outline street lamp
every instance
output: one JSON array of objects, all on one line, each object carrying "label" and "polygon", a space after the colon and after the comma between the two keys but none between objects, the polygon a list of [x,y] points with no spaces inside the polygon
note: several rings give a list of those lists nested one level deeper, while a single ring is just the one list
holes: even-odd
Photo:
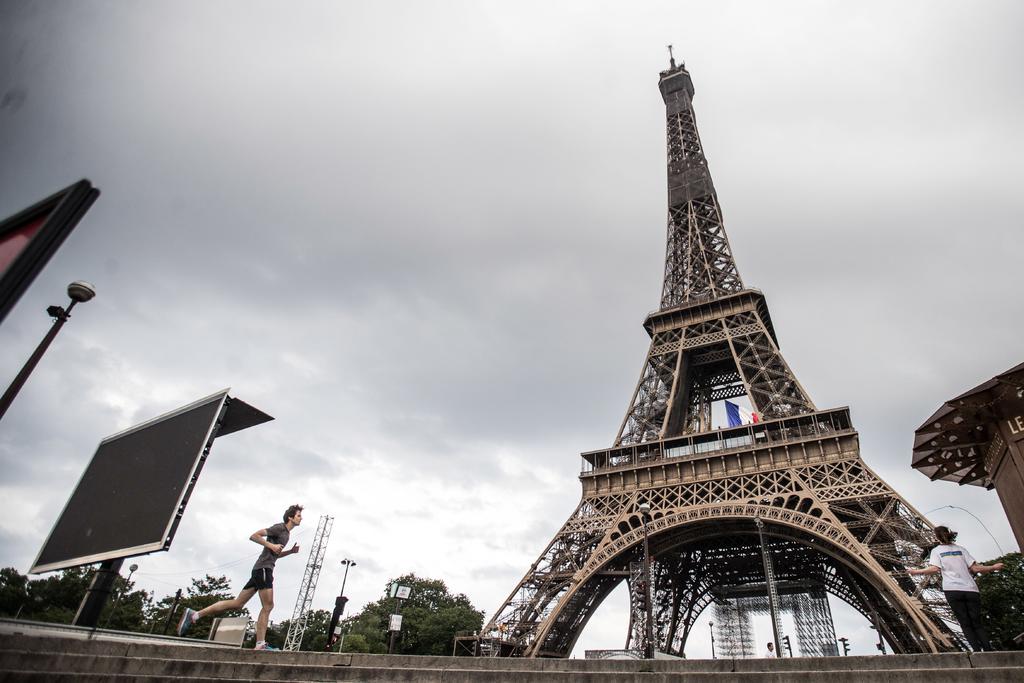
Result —
[{"label": "street lamp", "polygon": [[643,529],[643,572],[644,576],[643,587],[646,605],[646,616],[644,658],[649,659],[654,659],[653,613],[651,584],[650,556],[649,549],[648,526],[650,519],[651,508],[648,502],[643,502],[638,508],[641,514]]},{"label": "street lamp", "polygon": [[341,564],[345,566],[345,571],[343,577],[343,581],[339,595],[344,596],[345,586],[347,579],[347,575],[350,567],[358,565],[356,562],[346,558],[341,561]]},{"label": "street lamp", "polygon": [[35,367],[64,324],[70,316],[70,312],[76,304],[86,302],[92,299],[96,293],[95,288],[90,283],[82,281],[76,281],[68,285],[67,292],[71,300],[66,309],[59,306],[50,306],[45,310],[54,320],[53,325],[14,380],[0,399],[0,420],[2,418]]},{"label": "street lamp", "polygon": [[715,643],[713,627],[713,622],[709,622],[709,627],[711,639],[711,648],[712,658],[716,660],[715,649],[714,645]]},{"label": "street lamp", "polygon": [[356,562],[346,558],[340,562],[345,568],[340,594],[336,599],[335,609],[331,621],[329,632],[328,650],[332,647],[335,640],[339,640],[339,652],[343,650],[344,636],[346,634],[341,633],[341,625],[340,621],[348,598],[344,595],[347,576],[350,567],[356,566]]},{"label": "street lamp", "polygon": [[121,590],[119,591],[112,608],[105,621],[104,622],[104,628],[107,626],[114,615],[117,609],[125,591],[128,587],[133,573],[138,570],[139,566],[133,563],[129,567],[129,573]]}]

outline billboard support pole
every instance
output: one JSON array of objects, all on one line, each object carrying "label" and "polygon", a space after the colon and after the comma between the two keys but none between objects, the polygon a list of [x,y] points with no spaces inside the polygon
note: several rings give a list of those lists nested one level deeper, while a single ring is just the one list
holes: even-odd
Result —
[{"label": "billboard support pole", "polygon": [[79,626],[93,627],[97,625],[101,613],[111,593],[123,562],[123,558],[118,558],[103,561],[95,573],[91,583],[80,605],[77,613],[72,623]]}]

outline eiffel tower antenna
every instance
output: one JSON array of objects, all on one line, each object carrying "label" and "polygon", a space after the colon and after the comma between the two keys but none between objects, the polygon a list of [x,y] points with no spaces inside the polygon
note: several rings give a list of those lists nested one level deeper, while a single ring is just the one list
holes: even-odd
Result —
[{"label": "eiffel tower antenna", "polygon": [[[594,611],[621,581],[631,583],[631,616],[627,631],[627,646],[638,650],[653,626],[655,650],[682,656],[697,617],[714,603],[720,636],[746,650],[751,637],[748,611],[769,611],[777,625],[780,611],[793,611],[800,653],[822,652],[819,635],[834,632],[824,593],[837,595],[871,621],[897,653],[935,652],[960,648],[961,637],[947,626],[951,615],[939,591],[914,582],[905,571],[935,539],[928,521],[863,462],[848,407],[818,409],[782,355],[765,296],[742,282],[725,230],[723,215],[696,124],[693,81],[684,66],[677,67],[670,47],[671,69],[661,72],[659,87],[666,108],[668,212],[664,277],[659,310],[648,315],[643,325],[651,340],[642,371],[612,446],[582,453],[581,501],[484,628],[477,652],[522,656],[567,657]],[[721,428],[712,424],[713,410],[739,412],[734,400],[749,403],[755,419]],[[646,532],[649,538],[650,571],[637,574]],[[654,597],[648,606],[639,601],[647,593]],[[644,524],[642,510],[650,510],[650,522]],[[634,584],[649,581],[643,592]]]},{"label": "eiffel tower antenna", "polygon": [[673,47],[671,44],[667,46],[670,57],[670,68],[673,69],[677,68],[675,60],[673,54]]},{"label": "eiffel tower antenna", "polygon": [[334,520],[332,516],[323,515],[319,519],[318,526],[312,542],[312,546],[298,594],[297,599],[283,648],[288,651],[298,651],[305,631],[309,610],[313,600],[324,557]]}]

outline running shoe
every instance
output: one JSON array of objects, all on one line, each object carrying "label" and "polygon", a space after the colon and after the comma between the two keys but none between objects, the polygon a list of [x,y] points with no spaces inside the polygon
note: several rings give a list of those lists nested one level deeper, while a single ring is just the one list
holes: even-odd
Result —
[{"label": "running shoe", "polygon": [[268,643],[264,642],[256,645],[254,649],[257,650],[273,651],[277,651],[280,649],[273,646]]},{"label": "running shoe", "polygon": [[177,636],[184,636],[195,622],[197,612],[189,608],[186,607],[177,628]]}]

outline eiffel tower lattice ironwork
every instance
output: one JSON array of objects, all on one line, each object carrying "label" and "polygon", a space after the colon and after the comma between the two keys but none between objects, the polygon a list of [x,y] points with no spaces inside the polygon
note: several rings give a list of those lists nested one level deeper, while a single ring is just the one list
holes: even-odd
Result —
[{"label": "eiffel tower lattice ironwork", "polygon": [[[898,653],[931,652],[960,648],[961,636],[947,625],[950,616],[939,592],[928,584],[917,584],[905,571],[934,540],[930,524],[864,463],[848,408],[818,409],[784,360],[763,293],[744,286],[734,261],[694,116],[692,79],[686,68],[673,62],[658,81],[667,113],[668,235],[661,306],[644,320],[651,342],[635,392],[612,448],[583,453],[582,498],[578,506],[484,628],[491,654],[566,657],[598,606],[621,581],[631,581],[630,566],[642,558],[643,534],[640,505],[650,505],[651,580],[655,646],[661,651],[681,655],[697,618],[720,594],[766,584],[755,520],[762,519],[771,550],[775,582],[809,582],[808,593],[830,592],[866,616]],[[718,430],[711,425],[713,403],[745,396],[762,421]],[[646,615],[632,589],[627,648],[641,648]]]}]

